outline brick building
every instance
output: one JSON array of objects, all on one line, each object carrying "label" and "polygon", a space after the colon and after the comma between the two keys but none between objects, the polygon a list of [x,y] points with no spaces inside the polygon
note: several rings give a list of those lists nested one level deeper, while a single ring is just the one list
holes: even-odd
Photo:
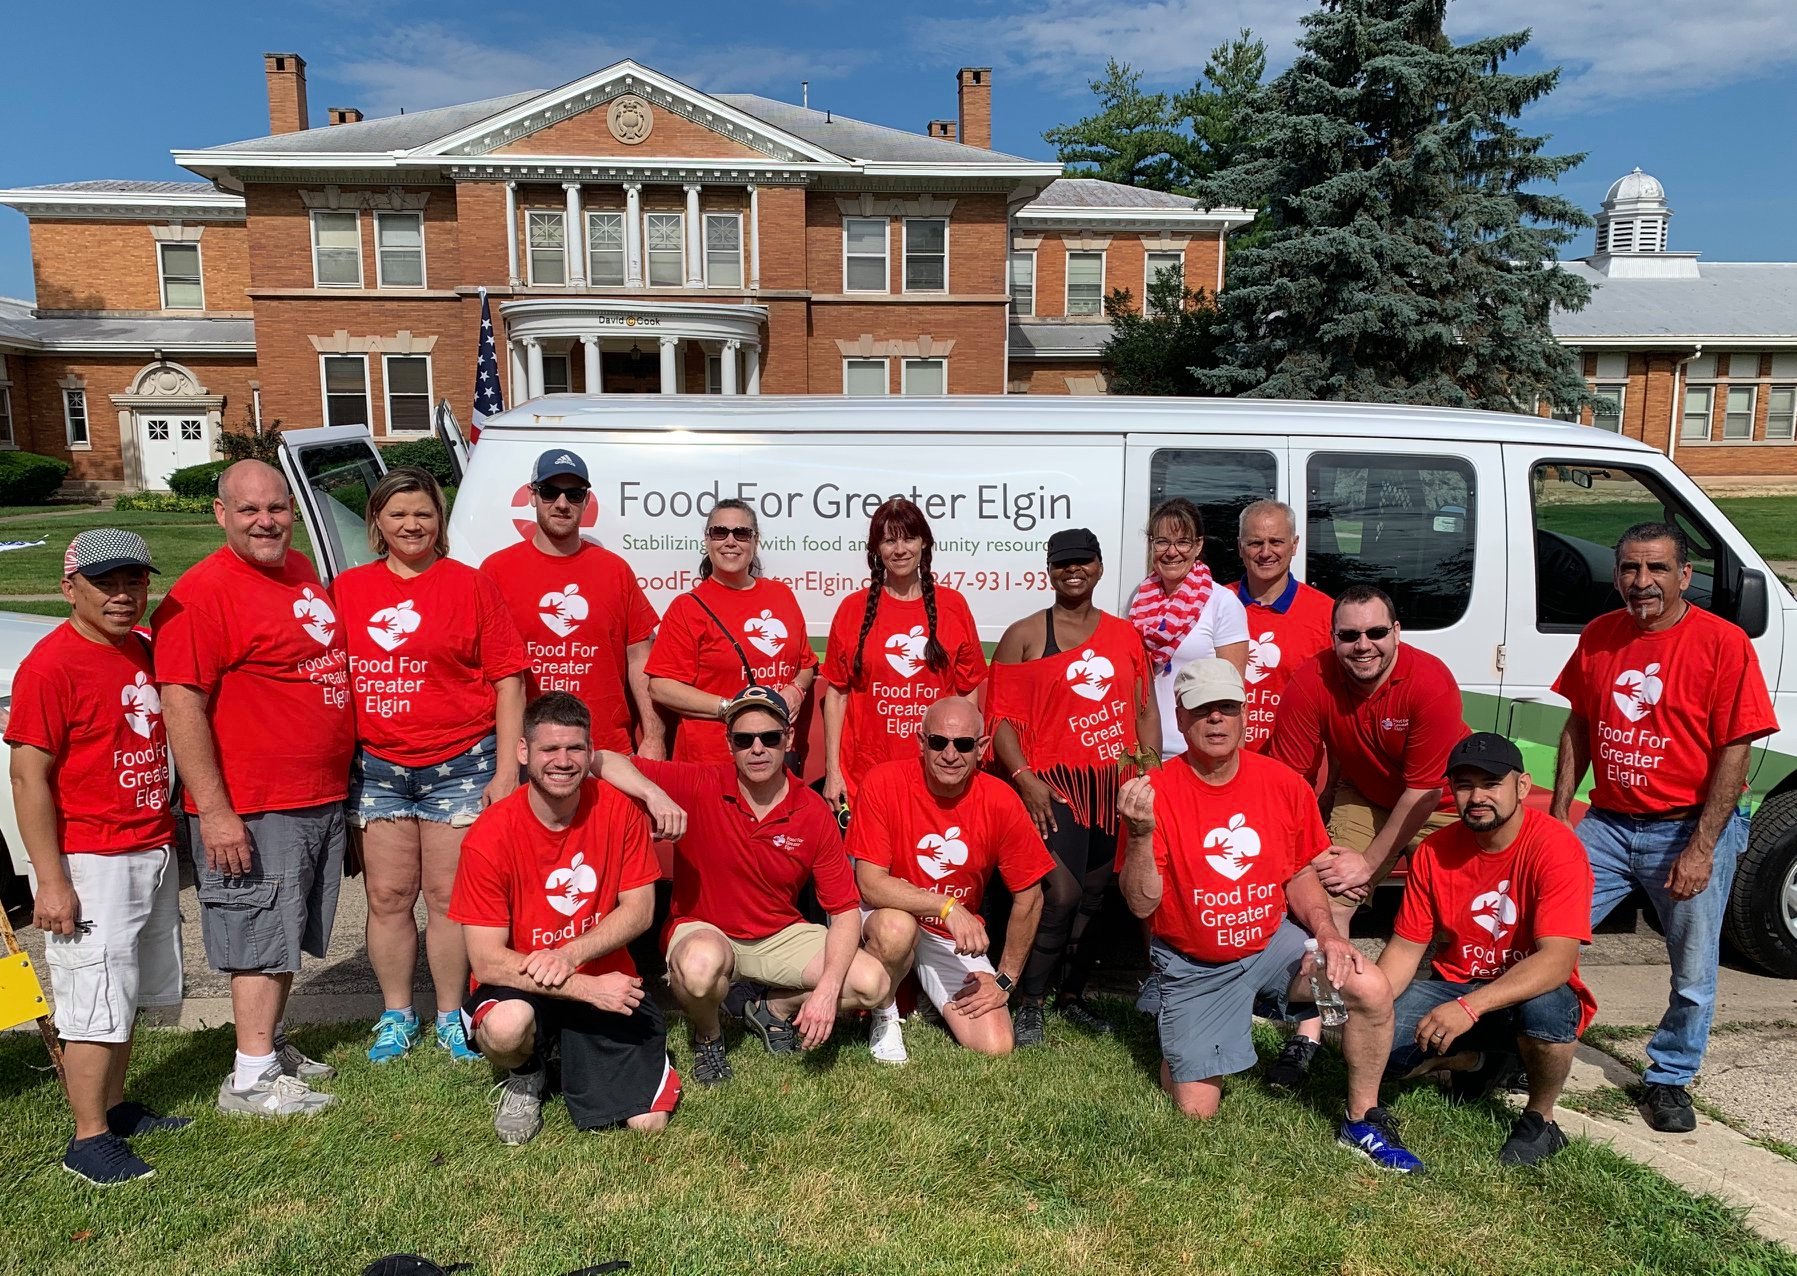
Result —
[{"label": "brick building", "polygon": [[965,67],[956,76],[958,115],[912,134],[749,94],[705,94],[628,60],[564,86],[369,121],[353,108],[330,108],[327,126],[311,129],[303,58],[268,54],[269,136],[173,155],[203,183],[88,181],[0,192],[30,223],[37,303],[0,301],[0,444],[70,458],[72,483],[90,489],[163,486],[171,469],[209,459],[221,427],[366,423],[379,439],[423,437],[439,397],[467,419],[482,287],[492,298],[509,403],[551,392],[962,394],[1102,392],[1103,296],[1120,287],[1142,296],[1148,273],[1176,263],[1207,289],[1222,278],[1225,235],[1251,214],[1097,181],[1061,179],[1059,165],[991,151],[991,70]]}]

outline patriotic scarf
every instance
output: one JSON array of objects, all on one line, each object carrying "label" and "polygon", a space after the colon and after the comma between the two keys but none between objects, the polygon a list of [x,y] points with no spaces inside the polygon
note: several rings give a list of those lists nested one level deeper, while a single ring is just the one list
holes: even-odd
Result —
[{"label": "patriotic scarf", "polygon": [[1150,574],[1138,588],[1130,605],[1129,620],[1142,635],[1157,677],[1170,669],[1173,655],[1200,618],[1213,592],[1213,574],[1201,560],[1197,560],[1172,594],[1166,594],[1158,574]]}]

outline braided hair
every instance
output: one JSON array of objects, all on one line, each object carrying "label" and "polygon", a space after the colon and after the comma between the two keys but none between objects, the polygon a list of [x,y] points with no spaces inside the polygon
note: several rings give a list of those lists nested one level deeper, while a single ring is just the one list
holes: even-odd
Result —
[{"label": "braided hair", "polygon": [[919,566],[919,574],[928,626],[928,640],[925,650],[925,663],[932,671],[941,672],[949,665],[948,653],[939,640],[936,586],[932,567],[934,538],[927,520],[916,504],[902,497],[894,497],[881,505],[872,516],[866,550],[870,581],[861,627],[855,644],[850,683],[857,686],[862,678],[865,641],[872,629],[885,582],[886,567],[878,548],[888,539],[920,539],[923,545]]},{"label": "braided hair", "polygon": [[[746,515],[758,541],[759,535],[759,520],[754,509],[748,502],[735,498],[725,498],[717,501],[705,517],[705,528],[709,528],[712,515],[720,510],[738,510]],[[706,543],[706,538],[702,533],[701,542],[701,560],[697,574],[701,580],[710,578],[714,570]],[[748,573],[751,580],[758,578],[762,575],[763,567],[757,550],[750,563]]]}]

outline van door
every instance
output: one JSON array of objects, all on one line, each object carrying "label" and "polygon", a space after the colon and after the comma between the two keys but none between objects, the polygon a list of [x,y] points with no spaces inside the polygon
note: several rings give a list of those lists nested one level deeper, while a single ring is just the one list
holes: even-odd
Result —
[{"label": "van door", "polygon": [[436,407],[433,419],[433,426],[437,437],[443,443],[448,454],[451,477],[450,485],[459,487],[466,472],[470,450],[463,433],[454,416],[448,400],[443,398]]},{"label": "van door", "polygon": [[1186,497],[1199,507],[1204,523],[1204,545],[1201,556],[1220,584],[1233,585],[1243,574],[1236,543],[1240,512],[1256,500],[1281,497],[1286,488],[1286,448],[1261,436],[1205,435],[1130,435],[1126,447],[1124,522],[1124,552],[1115,568],[1118,614],[1126,614],[1134,591],[1148,571],[1147,531],[1150,511],[1167,498]]},{"label": "van door", "polygon": [[367,428],[359,424],[282,432],[280,462],[311,539],[315,564],[321,578],[328,583],[344,570],[373,560],[366,532],[365,512],[369,496],[387,470]]},{"label": "van door", "polygon": [[1505,618],[1502,605],[1508,568],[1503,520],[1504,484],[1499,445],[1435,440],[1355,440],[1294,438],[1291,442],[1294,498],[1303,529],[1297,568],[1303,580],[1333,597],[1354,584],[1376,586],[1392,596],[1404,639],[1446,661],[1462,689],[1464,720],[1477,731],[1495,724]]}]

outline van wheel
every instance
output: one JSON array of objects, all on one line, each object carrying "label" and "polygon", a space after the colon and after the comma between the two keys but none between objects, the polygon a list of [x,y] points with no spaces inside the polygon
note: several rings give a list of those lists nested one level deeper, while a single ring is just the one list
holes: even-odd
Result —
[{"label": "van wheel", "polygon": [[1730,942],[1743,955],[1774,975],[1797,979],[1797,791],[1788,791],[1766,798],[1752,819],[1747,847],[1740,858],[1725,918],[1725,929]]}]

